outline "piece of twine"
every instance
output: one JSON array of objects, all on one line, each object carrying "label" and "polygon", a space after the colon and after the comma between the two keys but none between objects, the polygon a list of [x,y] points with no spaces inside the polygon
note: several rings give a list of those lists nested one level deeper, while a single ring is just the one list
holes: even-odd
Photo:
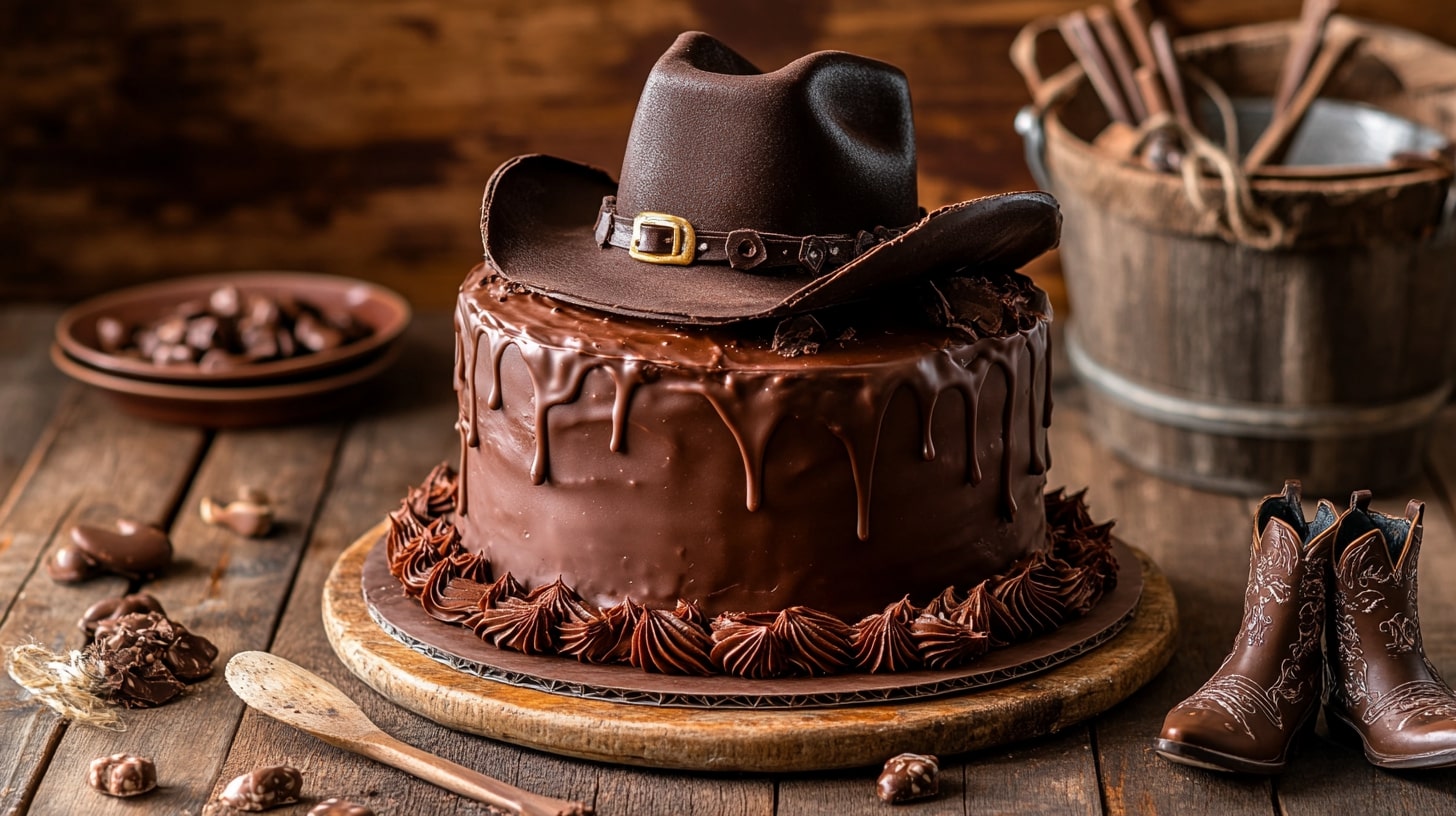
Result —
[{"label": "piece of twine", "polygon": [[[1201,220],[1200,230],[1217,232],[1225,238],[1262,250],[1275,249],[1284,243],[1288,229],[1272,211],[1258,203],[1254,196],[1249,178],[1240,164],[1237,116],[1231,101],[1225,92],[1205,74],[1189,66],[1183,70],[1207,95],[1218,111],[1223,127],[1225,146],[1219,147],[1194,128],[1187,126],[1171,113],[1165,112],[1148,118],[1140,125],[1133,153],[1140,153],[1148,141],[1160,132],[1176,136],[1184,147],[1184,154],[1180,169],[1185,193]],[[1209,170],[1219,179],[1221,196],[1207,194],[1204,189]]]},{"label": "piece of twine", "polygon": [[6,668],[10,677],[38,700],[62,716],[74,721],[114,731],[125,731],[126,727],[116,709],[99,693],[101,674],[96,660],[82,651],[72,650],[65,654],[59,654],[37,643],[14,646],[6,655]]}]

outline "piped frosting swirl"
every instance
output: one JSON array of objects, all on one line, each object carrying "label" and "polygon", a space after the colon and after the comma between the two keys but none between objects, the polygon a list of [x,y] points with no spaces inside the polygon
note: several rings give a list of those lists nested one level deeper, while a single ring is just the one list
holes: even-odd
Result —
[{"label": "piped frosting swirl", "polygon": [[[1045,497],[1052,547],[1028,555],[1001,575],[982,581],[963,595],[951,585],[918,609],[908,596],[852,625],[821,611],[797,605],[775,612],[723,613],[710,623],[695,601],[680,599],[672,610],[649,608],[629,599],[597,610],[562,579],[527,590],[508,571],[494,577],[486,559],[461,549],[458,531],[449,515],[422,520],[408,501],[390,515],[385,544],[391,572],[432,618],[467,627],[495,646],[531,654],[558,654],[591,663],[631,665],[653,673],[702,675],[724,673],[752,679],[840,673],[846,671],[889,672],[918,668],[945,669],[967,664],[996,647],[1026,639],[1091,610],[1116,581],[1117,562],[1111,546],[1110,524],[1094,524],[1084,508],[1081,495],[1054,491]],[[433,470],[428,484],[441,485],[441,476]]]}]

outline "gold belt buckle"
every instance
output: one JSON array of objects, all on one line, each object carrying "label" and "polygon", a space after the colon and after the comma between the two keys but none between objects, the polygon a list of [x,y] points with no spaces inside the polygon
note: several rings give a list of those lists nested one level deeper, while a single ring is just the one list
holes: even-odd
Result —
[{"label": "gold belt buckle", "polygon": [[[634,217],[632,237],[629,246],[629,253],[632,258],[653,264],[688,265],[694,261],[696,250],[696,238],[694,229],[686,219],[669,214],[656,212],[643,212]],[[673,230],[673,239],[671,252],[666,254],[645,252],[639,249],[639,239],[644,225],[669,228]]]}]

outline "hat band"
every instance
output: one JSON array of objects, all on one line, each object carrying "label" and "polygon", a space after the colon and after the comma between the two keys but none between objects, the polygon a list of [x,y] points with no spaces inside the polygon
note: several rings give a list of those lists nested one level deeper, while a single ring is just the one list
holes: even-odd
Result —
[{"label": "hat band", "polygon": [[702,264],[726,264],[738,271],[799,269],[817,277],[844,265],[872,248],[905,232],[907,228],[877,228],[852,234],[798,236],[741,229],[724,232],[697,229],[685,219],[665,213],[643,212],[632,218],[617,215],[614,195],[603,198],[595,229],[595,237],[599,246],[627,249],[635,259],[648,263],[681,265]]}]

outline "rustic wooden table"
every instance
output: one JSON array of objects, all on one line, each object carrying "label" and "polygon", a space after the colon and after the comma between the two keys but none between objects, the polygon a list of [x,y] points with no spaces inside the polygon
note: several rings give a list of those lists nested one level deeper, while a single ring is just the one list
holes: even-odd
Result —
[{"label": "rustic wooden table", "polygon": [[[389,703],[352,676],[334,657],[320,624],[320,587],[339,553],[399,500],[406,485],[457,452],[449,374],[453,339],[445,315],[423,315],[408,336],[405,360],[388,375],[377,400],[353,419],[282,429],[216,432],[151,424],[121,415],[97,392],[66,382],[45,358],[57,309],[0,305],[0,549],[0,647],[35,640],[57,648],[79,642],[75,621],[88,604],[128,589],[122,578],[61,587],[39,566],[73,521],[127,513],[169,525],[180,559],[170,574],[146,585],[174,616],[219,644],[219,673],[171,706],[127,713],[125,733],[68,724],[33,702],[6,677],[0,678],[0,814],[200,813],[207,800],[234,776],[259,765],[288,761],[304,771],[309,800],[347,794],[385,816],[488,813],[490,809],[331,747],[245,708],[221,678],[221,663],[238,650],[266,649],[300,663],[338,684],[384,729],[408,742],[529,789],[593,803],[599,814],[887,813],[873,793],[875,769],[791,776],[714,776],[637,770],[563,759],[448,731]],[[1119,535],[1154,556],[1173,583],[1182,615],[1181,647],[1167,670],[1132,699],[1091,722],[1056,735],[945,761],[939,798],[895,810],[907,814],[1066,813],[1428,814],[1456,812],[1456,771],[1393,774],[1372,769],[1357,754],[1316,739],[1278,780],[1231,777],[1170,765],[1148,749],[1166,710],[1209,676],[1225,654],[1240,620],[1253,500],[1197,492],[1133,471],[1088,439],[1077,389],[1063,379],[1053,435],[1053,484],[1088,485],[1095,516],[1117,518]],[[1379,509],[1398,513],[1411,495],[1429,502],[1420,601],[1426,647],[1435,665],[1456,677],[1456,541],[1451,490],[1456,489],[1456,413],[1449,413],[1436,432],[1422,483],[1376,502]],[[241,483],[263,487],[280,503],[281,531],[256,542],[202,525],[196,509],[202,496],[228,494]],[[121,750],[151,755],[164,788],[134,803],[102,797],[84,786],[89,759]],[[276,813],[303,814],[305,803]]]}]

